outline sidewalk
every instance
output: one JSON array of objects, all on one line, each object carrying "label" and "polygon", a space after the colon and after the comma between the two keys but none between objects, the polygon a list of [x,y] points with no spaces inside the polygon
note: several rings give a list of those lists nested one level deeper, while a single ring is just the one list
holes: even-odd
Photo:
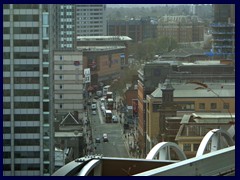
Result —
[{"label": "sidewalk", "polygon": [[84,136],[86,144],[85,153],[85,155],[91,155],[95,153],[94,139],[93,138],[92,130],[91,125],[92,127],[92,122],[90,120],[88,116],[89,116],[89,112],[88,109],[86,115],[85,113],[85,118],[83,119],[87,119],[88,122],[84,122],[83,129]]}]

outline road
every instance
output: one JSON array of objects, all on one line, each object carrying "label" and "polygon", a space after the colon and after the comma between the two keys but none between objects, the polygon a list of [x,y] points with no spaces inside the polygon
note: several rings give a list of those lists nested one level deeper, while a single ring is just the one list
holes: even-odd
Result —
[{"label": "road", "polygon": [[[110,157],[125,157],[125,158],[129,157],[128,150],[127,152],[126,144],[122,131],[122,127],[120,123],[105,123],[104,120],[104,116],[103,116],[98,103],[97,106],[97,114],[92,116],[91,109],[89,109],[89,115],[91,122],[92,131],[92,135],[94,142],[94,146],[96,147],[95,154],[102,154],[103,156]],[[103,142],[103,141],[102,137],[104,133],[107,133],[109,141],[110,142]],[[95,138],[98,137],[102,140],[101,141],[100,143],[95,143]]]}]

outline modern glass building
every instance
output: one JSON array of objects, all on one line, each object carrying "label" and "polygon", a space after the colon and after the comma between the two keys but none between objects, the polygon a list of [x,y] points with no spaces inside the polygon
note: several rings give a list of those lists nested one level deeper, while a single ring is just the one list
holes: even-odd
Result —
[{"label": "modern glass building", "polygon": [[4,4],[3,7],[3,60],[3,176],[40,176],[52,174],[54,170],[53,125],[53,115],[52,111],[53,107],[52,97],[51,72],[52,67],[51,54],[51,28],[50,23],[52,20],[50,5],[28,4]]},{"label": "modern glass building", "polygon": [[233,4],[214,4],[213,7],[213,21],[210,25],[212,29],[212,37],[213,35],[212,44],[212,52],[220,56],[225,59],[235,59],[235,5]]}]

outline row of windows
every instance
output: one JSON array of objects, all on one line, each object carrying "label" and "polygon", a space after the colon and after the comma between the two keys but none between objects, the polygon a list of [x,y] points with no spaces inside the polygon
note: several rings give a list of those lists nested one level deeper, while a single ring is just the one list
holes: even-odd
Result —
[{"label": "row of windows", "polygon": [[25,21],[30,22],[35,21],[39,21],[39,15],[14,15],[13,18],[14,23],[15,22],[20,21],[22,21],[27,22]]},{"label": "row of windows", "polygon": [[39,65],[36,65],[33,64],[29,65],[14,65],[14,71],[39,71]]},{"label": "row of windows", "polygon": [[[39,52],[16,52],[13,54],[13,58],[16,59],[39,59]],[[7,58],[8,60],[10,57],[10,52],[8,56],[9,58]]]},{"label": "row of windows", "polygon": [[39,7],[39,5],[37,4],[13,4],[13,8],[16,9],[38,9]]},{"label": "row of windows", "polygon": [[[39,59],[39,53],[37,52],[30,52],[32,53],[26,52],[17,52],[19,53],[14,53],[14,59]],[[43,44],[44,46],[44,43]]]},{"label": "row of windows", "polygon": [[[29,64],[31,65],[14,65],[14,71],[39,71],[39,65]],[[10,65],[3,65],[3,71],[10,71]],[[49,68],[45,67],[43,69],[43,74],[48,74],[48,69]]]},{"label": "row of windows", "polygon": [[[40,132],[40,128],[38,127],[15,127],[14,130],[15,133],[38,133]],[[3,133],[11,133],[11,128],[9,127],[3,127]],[[23,141],[22,139],[21,141]]]},{"label": "row of windows", "polygon": [[[40,164],[14,164],[14,170],[34,170],[39,171],[40,169]],[[11,165],[9,164],[4,164],[3,167],[3,171],[11,171]]]},{"label": "row of windows", "polygon": [[[183,103],[185,104],[178,104],[178,110],[194,110],[195,108],[194,104],[193,103],[189,104]],[[161,105],[159,104],[154,104],[152,105],[153,111],[154,112],[159,112]],[[212,110],[216,110],[217,108],[217,103],[210,103],[210,107]],[[205,103],[199,103],[199,106],[198,106],[200,110],[205,110]],[[224,103],[222,108],[225,109],[229,109],[230,107],[229,103]]]},{"label": "row of windows", "polygon": [[193,151],[197,151],[199,147],[199,144],[183,144],[183,151],[191,151],[191,145],[193,145]]},{"label": "row of windows", "polygon": [[[217,103],[211,103],[210,106],[211,109],[217,109]],[[205,103],[199,103],[199,109],[204,110],[205,108]],[[229,103],[224,103],[223,105],[223,109],[229,109]]]},{"label": "row of windows", "polygon": [[21,77],[15,77],[14,79],[14,83],[17,84],[39,84],[39,77],[23,77],[25,78]]},{"label": "row of windows", "polygon": [[[38,121],[39,123],[40,119],[40,115],[38,114],[17,114],[15,115],[14,116],[14,120],[17,121]],[[6,114],[8,115],[3,115],[3,120],[6,121],[10,121],[11,119],[11,115],[10,115]],[[47,116],[46,118],[48,118]]]},{"label": "row of windows", "polygon": [[39,40],[14,40],[13,43],[14,46],[39,46]]},{"label": "row of windows", "polygon": [[[14,143],[15,145],[24,146],[32,146],[36,145],[36,146],[40,144],[40,140],[38,139],[24,139],[26,140],[22,139],[17,140],[19,139],[15,139]],[[29,132],[27,133],[37,133],[33,131],[33,130]],[[37,130],[37,128],[34,128],[34,130]],[[28,128],[31,129],[33,128]],[[25,132],[24,130],[23,132]]]},{"label": "row of windows", "polygon": [[[40,108],[40,103],[38,102],[15,102],[14,104],[14,108],[18,109],[22,109],[35,108]],[[9,106],[11,106],[10,102],[5,102],[3,103],[3,107],[4,109],[8,109],[12,108]]]}]

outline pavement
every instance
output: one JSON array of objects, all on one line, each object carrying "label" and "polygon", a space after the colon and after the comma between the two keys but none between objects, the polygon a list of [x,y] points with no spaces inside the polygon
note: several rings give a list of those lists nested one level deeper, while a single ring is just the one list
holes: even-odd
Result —
[{"label": "pavement", "polygon": [[137,133],[136,129],[133,129],[136,127],[129,128],[131,129],[124,130],[123,126],[125,118],[123,113],[120,112],[120,107],[124,107],[124,105],[121,100],[121,98],[117,96],[116,99],[118,110],[113,110],[114,114],[118,116],[119,122],[122,129],[122,137],[124,140],[125,146],[127,150],[128,154],[130,158],[140,158],[141,152],[139,150],[137,143]]}]

